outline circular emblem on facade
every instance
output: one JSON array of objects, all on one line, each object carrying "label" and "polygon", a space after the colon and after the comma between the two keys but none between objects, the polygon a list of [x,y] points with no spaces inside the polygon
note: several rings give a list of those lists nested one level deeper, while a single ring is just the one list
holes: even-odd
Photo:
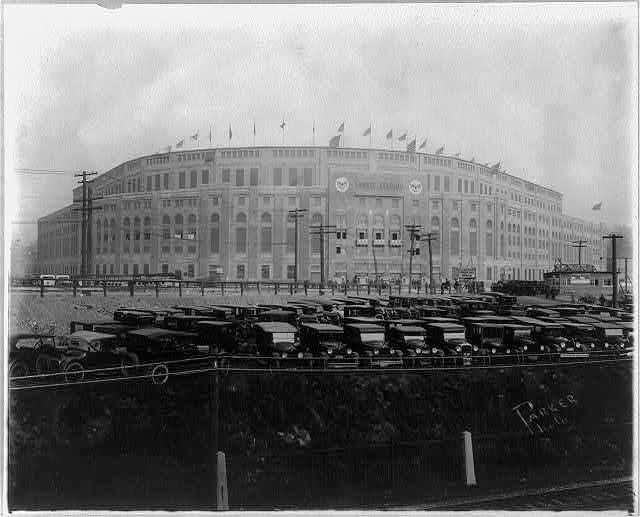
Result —
[{"label": "circular emblem on facade", "polygon": [[337,178],[335,183],[337,191],[343,193],[347,191],[349,187],[349,182],[347,178],[345,177],[339,177],[341,178]]},{"label": "circular emblem on facade", "polygon": [[411,193],[417,195],[421,193],[422,191],[422,185],[420,181],[416,179],[413,180],[409,182],[409,189]]}]

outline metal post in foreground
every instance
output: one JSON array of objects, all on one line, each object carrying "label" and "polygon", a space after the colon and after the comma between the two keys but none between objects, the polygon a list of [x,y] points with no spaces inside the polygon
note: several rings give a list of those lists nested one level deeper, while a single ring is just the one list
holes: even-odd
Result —
[{"label": "metal post in foreground", "polygon": [[472,436],[469,431],[465,431],[462,433],[463,439],[463,451],[464,465],[465,481],[467,486],[472,486],[476,485],[475,471],[472,440]]}]

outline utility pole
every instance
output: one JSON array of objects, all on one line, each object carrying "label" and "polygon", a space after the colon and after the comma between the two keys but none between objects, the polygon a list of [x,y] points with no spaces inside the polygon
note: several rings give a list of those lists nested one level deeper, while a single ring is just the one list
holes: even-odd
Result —
[{"label": "utility pole", "polygon": [[[75,174],[74,177],[79,177],[83,178],[77,183],[82,184],[82,208],[80,209],[81,213],[81,269],[80,273],[82,278],[85,278],[87,274],[87,265],[89,253],[87,249],[88,237],[87,220],[92,209],[93,209],[87,198],[87,177],[90,176],[97,175],[97,172],[92,172],[84,171],[80,174]],[[73,209],[74,211],[78,211],[78,209]]]},{"label": "utility pole", "polygon": [[325,263],[324,250],[325,246],[324,239],[324,235],[332,233],[336,231],[336,225],[325,225],[324,226],[322,222],[318,225],[311,226],[309,233],[313,236],[317,236],[320,241],[320,262],[321,268],[320,291],[321,295],[324,289],[325,279]]},{"label": "utility pole", "polygon": [[437,234],[433,233],[434,232],[430,232],[422,236],[423,239],[427,241],[428,245],[429,261],[429,282],[431,290],[433,291],[433,279],[432,256],[432,247],[431,242],[437,238]]},{"label": "utility pole", "polygon": [[294,219],[295,223],[294,251],[294,288],[297,293],[298,281],[298,220],[303,217],[305,212],[308,210],[305,209],[296,209],[288,211],[288,217]]},{"label": "utility pole", "polygon": [[580,266],[581,266],[581,249],[587,247],[588,243],[588,241],[586,240],[580,239],[571,243],[570,242],[570,247],[578,248],[579,267]]},{"label": "utility pole", "polygon": [[419,233],[422,229],[422,225],[417,225],[415,224],[405,225],[405,229],[409,232],[410,236],[410,249],[408,250],[409,256],[409,294],[411,293],[412,287],[412,269],[413,257],[415,254],[419,254],[419,249],[414,250],[414,242],[417,234],[419,240]]},{"label": "utility pole", "polygon": [[603,236],[603,239],[611,239],[612,243],[612,282],[613,286],[612,295],[612,306],[617,308],[617,286],[618,282],[617,271],[617,256],[616,243],[617,239],[621,239],[625,237],[614,233],[610,233],[610,234]]}]

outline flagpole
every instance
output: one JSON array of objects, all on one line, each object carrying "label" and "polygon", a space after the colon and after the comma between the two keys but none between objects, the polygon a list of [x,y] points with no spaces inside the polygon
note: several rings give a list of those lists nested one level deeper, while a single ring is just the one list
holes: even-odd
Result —
[{"label": "flagpole", "polygon": [[315,121],[313,121],[312,134],[312,145],[315,146]]},{"label": "flagpole", "polygon": [[372,146],[371,147],[372,133],[372,125],[370,122],[369,135],[369,150],[371,150]]}]

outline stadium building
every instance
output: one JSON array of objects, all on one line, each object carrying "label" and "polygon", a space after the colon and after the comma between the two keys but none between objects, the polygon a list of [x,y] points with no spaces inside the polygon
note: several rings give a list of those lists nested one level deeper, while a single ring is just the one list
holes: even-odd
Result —
[{"label": "stadium building", "polygon": [[[285,280],[294,278],[295,220],[288,216],[290,210],[305,209],[298,223],[298,280],[320,281],[321,239],[309,230],[320,225],[332,227],[323,240],[326,281],[359,277],[408,278],[410,238],[406,225],[420,225],[423,238],[414,242],[413,275],[423,281],[429,277],[429,251],[424,235],[431,234],[431,255],[435,282],[457,278],[461,269],[475,269],[477,279],[490,282],[502,279],[540,280],[558,262],[578,263],[578,251],[570,242],[582,239],[591,244],[582,250],[581,263],[602,264],[604,225],[564,215],[561,193],[491,167],[450,156],[375,149],[315,147],[252,147],[205,149],[156,154],[130,160],[96,177],[89,184],[90,211],[88,273],[98,275],[129,275],[179,272],[185,278],[215,277],[224,280]],[[73,204],[38,220],[38,253],[40,272],[80,274],[82,186],[73,191]]]}]

